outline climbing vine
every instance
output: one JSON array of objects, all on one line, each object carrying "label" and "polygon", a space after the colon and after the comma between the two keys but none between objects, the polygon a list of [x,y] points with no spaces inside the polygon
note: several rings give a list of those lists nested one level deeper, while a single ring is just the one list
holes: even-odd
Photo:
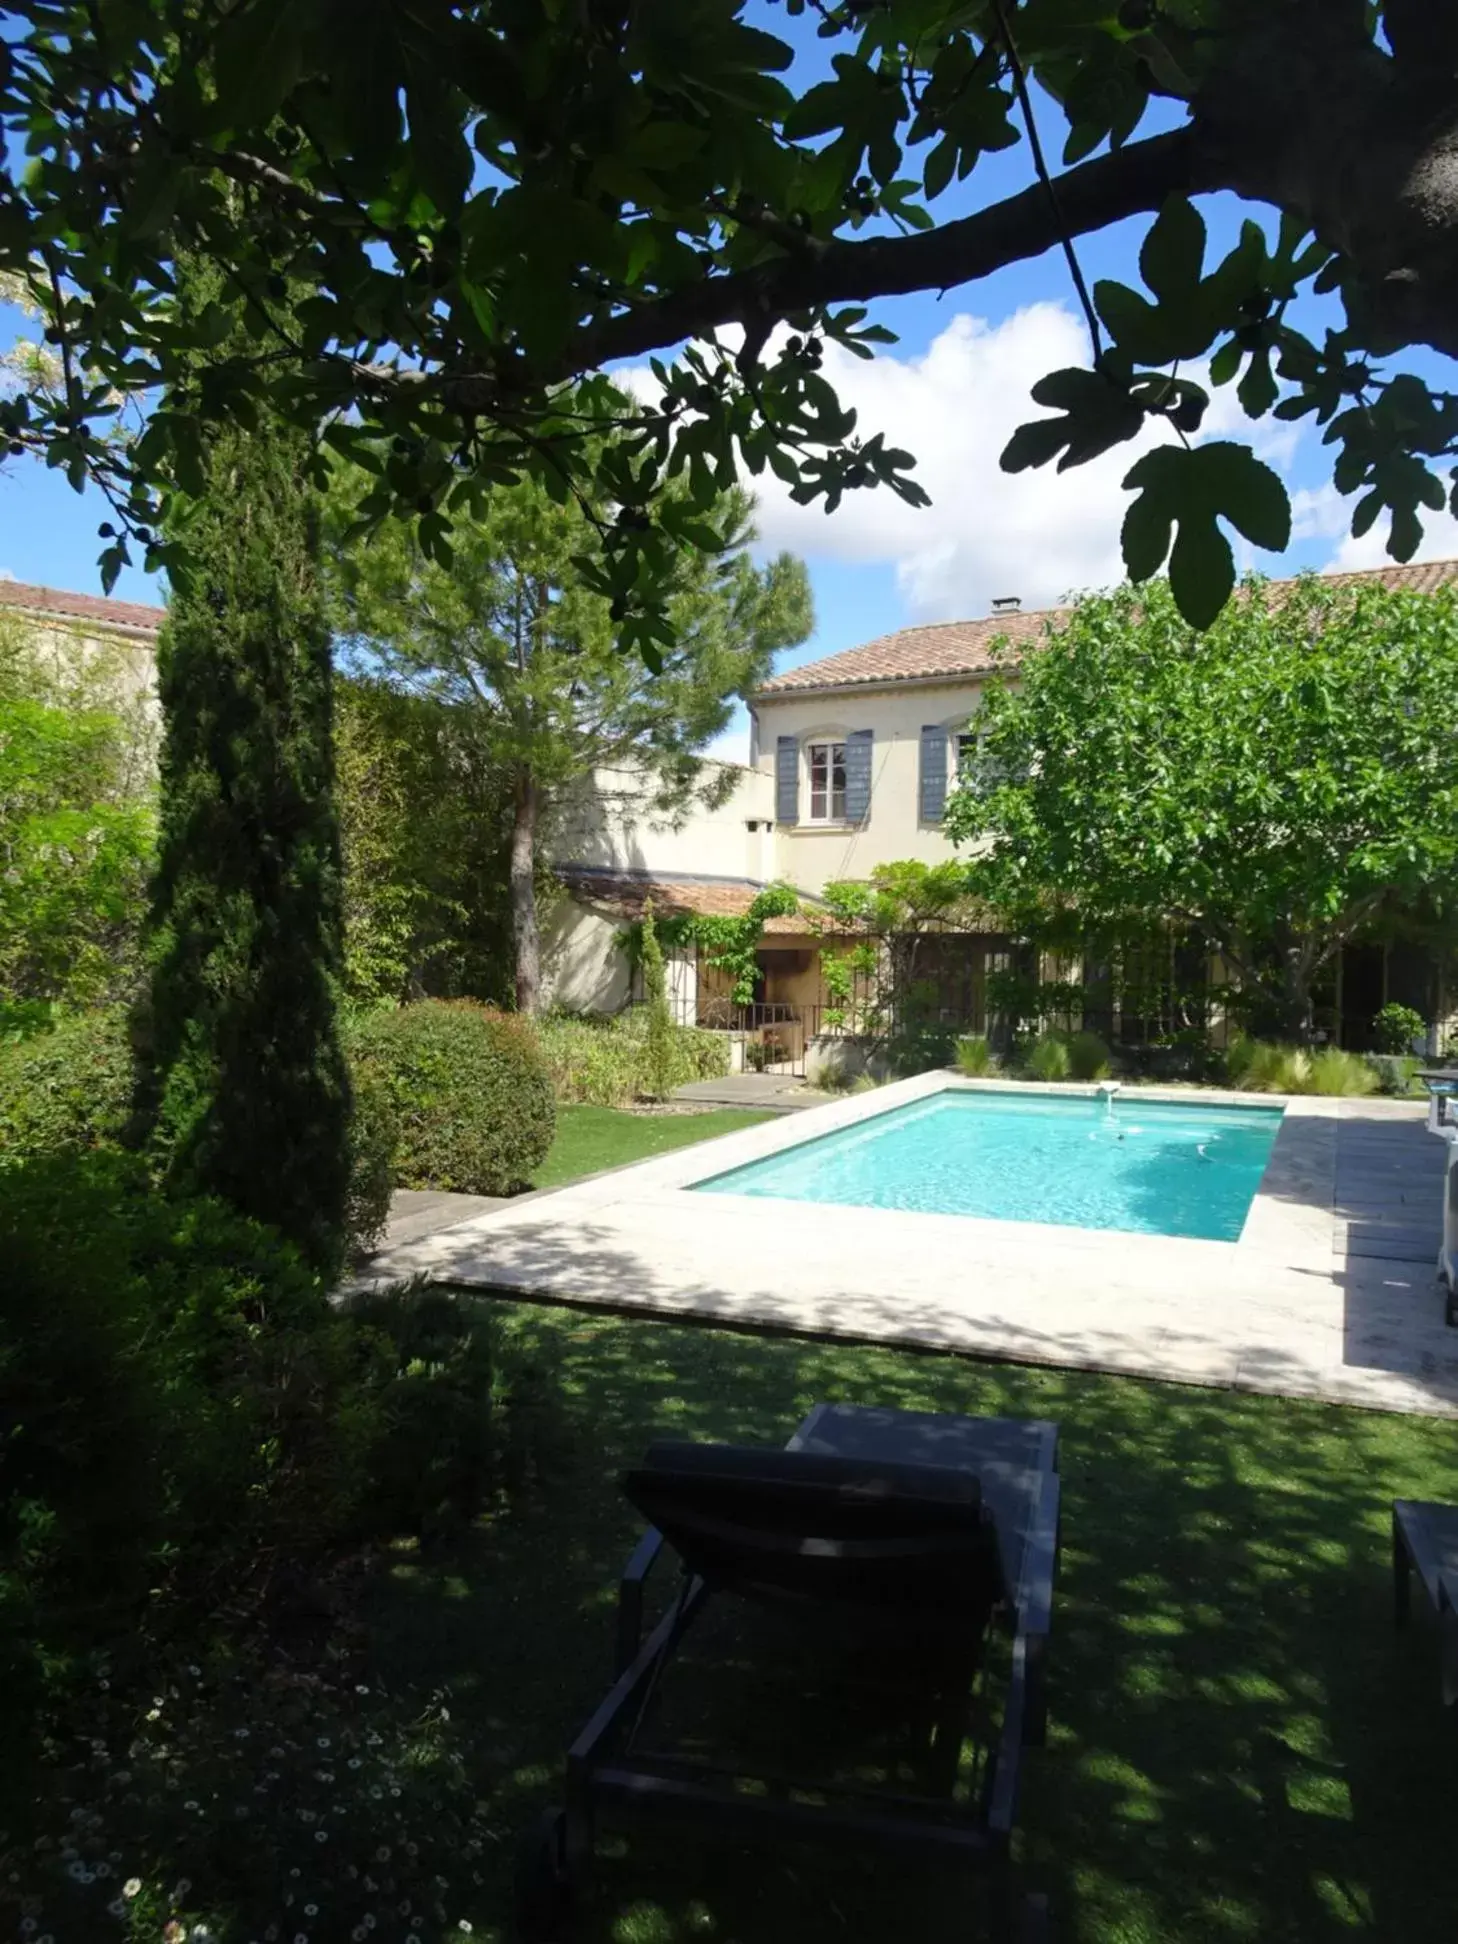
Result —
[{"label": "climbing vine", "polygon": [[[707,963],[729,979],[733,1004],[751,1004],[758,972],[757,954],[766,922],[772,917],[793,915],[800,910],[799,898],[791,886],[773,883],[758,893],[742,916],[696,913],[655,916],[653,922],[658,946],[667,949],[682,949],[692,945],[701,950]],[[641,963],[643,954],[643,922],[635,921],[620,934],[633,963]]]}]

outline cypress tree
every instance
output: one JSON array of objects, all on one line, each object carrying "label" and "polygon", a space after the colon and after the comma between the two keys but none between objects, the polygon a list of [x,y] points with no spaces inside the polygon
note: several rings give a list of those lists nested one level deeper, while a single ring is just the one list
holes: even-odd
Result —
[{"label": "cypress tree", "polygon": [[340,859],[333,796],[330,637],[318,571],[319,510],[305,471],[310,449],[305,435],[260,416],[256,430],[220,423],[205,432],[205,486],[176,516],[189,567],[176,586],[158,648],[158,684],[164,719],[159,856],[150,919],[151,984],[139,1105],[167,1186],[179,1192],[210,1192],[282,1230],[325,1272],[338,1266],[348,1171],[349,1086],[335,1018],[342,958]]}]

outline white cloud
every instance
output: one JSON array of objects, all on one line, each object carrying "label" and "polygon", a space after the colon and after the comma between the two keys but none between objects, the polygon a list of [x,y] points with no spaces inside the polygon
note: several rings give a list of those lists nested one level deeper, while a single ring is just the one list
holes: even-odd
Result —
[{"label": "white cloud", "polygon": [[813,557],[892,564],[911,619],[933,620],[983,614],[997,595],[1018,595],[1028,607],[1048,605],[1074,589],[1110,584],[1123,577],[1119,551],[1123,476],[1153,434],[1062,475],[1049,468],[1011,476],[1000,471],[998,456],[1017,425],[1041,413],[1028,396],[1032,385],[1049,371],[1087,362],[1087,345],[1079,321],[1063,305],[1039,302],[994,327],[965,313],[954,316],[921,356],[879,355],[870,363],[827,345],[823,370],[844,403],[856,409],[861,434],[881,433],[916,457],[915,477],[932,498],[930,508],[912,509],[884,488],[848,494],[832,517],[819,505],[798,507],[780,482],[767,475],[753,483],[760,500],[758,524],[763,545]]},{"label": "white cloud", "polygon": [[[1383,517],[1360,538],[1351,536],[1351,519],[1359,495],[1342,496],[1330,481],[1314,489],[1301,489],[1292,493],[1293,539],[1324,539],[1339,542],[1321,570],[1333,572],[1353,571],[1394,564],[1386,549],[1390,522]],[[1423,539],[1413,559],[1419,562],[1458,556],[1458,519],[1446,511],[1437,513],[1422,508]]]},{"label": "white cloud", "polygon": [[[1388,520],[1381,518],[1359,539],[1348,532],[1326,566],[1326,571],[1350,571],[1394,564],[1387,552]],[[1446,510],[1440,513],[1422,509],[1423,538],[1413,559],[1418,562],[1458,557],[1458,520]],[[1351,502],[1342,502],[1343,516],[1338,532],[1349,527]]]},{"label": "white cloud", "polygon": [[1291,493],[1292,539],[1335,538],[1349,533],[1352,502],[1341,495],[1330,481],[1315,488],[1303,488]]},{"label": "white cloud", "polygon": [[[1351,536],[1351,520],[1359,495],[1342,496],[1330,481],[1314,489],[1302,489],[1292,494],[1293,538],[1331,539],[1339,543],[1323,565],[1323,572],[1355,571],[1394,564],[1387,550],[1390,520],[1383,516],[1361,537]],[[1448,512],[1419,509],[1424,535],[1413,560],[1422,562],[1458,556],[1458,519]]]},{"label": "white cloud", "polygon": [[[1034,382],[1052,370],[1088,364],[1088,345],[1081,320],[1062,303],[1041,301],[994,325],[966,313],[956,313],[920,357],[881,353],[867,363],[828,343],[822,369],[844,404],[857,410],[860,434],[879,433],[916,457],[915,477],[932,498],[930,508],[912,509],[884,488],[849,493],[833,515],[793,502],[785,485],[768,472],[749,482],[758,497],[760,543],[770,552],[784,547],[808,558],[892,566],[911,621],[926,621],[982,615],[998,595],[1018,595],[1026,608],[1048,605],[1077,590],[1113,584],[1124,578],[1118,538],[1127,497],[1120,482],[1141,453],[1170,435],[1157,426],[1087,465],[1060,474],[1050,467],[1010,476],[1000,470],[999,455],[1016,426],[1043,414],[1029,395]],[[1231,387],[1214,393],[1202,437],[1242,437],[1276,467],[1289,468],[1302,429],[1273,421],[1254,426],[1244,418]],[[617,374],[642,396],[656,388],[646,369]],[[1253,549],[1241,548],[1241,566],[1261,564]]]},{"label": "white cloud", "polygon": [[7,567],[0,567],[0,580],[9,581],[15,581],[19,578],[13,571]]}]

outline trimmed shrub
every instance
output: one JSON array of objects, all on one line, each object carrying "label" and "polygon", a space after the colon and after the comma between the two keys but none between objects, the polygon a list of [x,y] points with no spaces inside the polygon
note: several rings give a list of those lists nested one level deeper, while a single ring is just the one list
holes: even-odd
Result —
[{"label": "trimmed shrub", "polygon": [[976,1078],[991,1076],[999,1071],[999,1062],[987,1038],[983,1035],[966,1035],[959,1038],[956,1044],[956,1063],[959,1070],[964,1076]]},{"label": "trimmed shrub", "polygon": [[120,1141],[127,1126],[132,1104],[134,1064],[125,1012],[117,1007],[64,1018],[51,1032],[0,1046],[0,1159],[9,1162]]},{"label": "trimmed shrub", "polygon": [[1422,1065],[1420,1058],[1409,1054],[1375,1053],[1364,1056],[1376,1079],[1377,1087],[1382,1094],[1395,1097],[1407,1097],[1417,1090],[1416,1076]]},{"label": "trimmed shrub", "polygon": [[[53,1030],[0,1046],[0,1162],[16,1163],[44,1155],[80,1151],[123,1143],[130,1127],[134,1085],[134,1060],[127,1013],[118,1006],[61,1018]],[[376,1075],[363,1070],[357,1075],[350,1139],[351,1175],[345,1216],[350,1251],[367,1250],[378,1238],[388,1217],[397,1126],[393,1103]]]},{"label": "trimmed shrub", "polygon": [[350,1172],[345,1212],[347,1247],[352,1258],[367,1254],[378,1244],[386,1228],[395,1180],[400,1133],[399,1117],[389,1088],[378,1069],[365,1061],[354,1061],[351,1075]]},{"label": "trimmed shrub", "polygon": [[551,1146],[556,1123],[551,1080],[538,1038],[529,1019],[492,1011],[473,1002],[429,1000],[368,1016],[351,1030],[351,1048],[357,1067],[377,1073],[398,1119],[397,1186],[491,1195],[506,1195],[526,1185]]},{"label": "trimmed shrub", "polygon": [[[651,1087],[646,1009],[639,1008],[611,1018],[554,1013],[539,1022],[540,1040],[558,1103],[622,1106],[646,1095]],[[721,1078],[729,1072],[729,1035],[697,1028],[672,1025],[669,1040],[671,1051],[668,1091],[694,1080]]]},{"label": "trimmed shrub", "polygon": [[1079,1081],[1092,1082],[1107,1078],[1111,1070],[1111,1056],[1109,1048],[1099,1035],[1091,1031],[1080,1031],[1072,1035],[1067,1042],[1069,1069],[1072,1078]]},{"label": "trimmed shrub", "polygon": [[1044,1082],[1057,1082],[1069,1078],[1071,1064],[1068,1044],[1061,1035],[1046,1032],[1037,1039],[1028,1055],[1027,1062],[1028,1071],[1034,1079]]},{"label": "trimmed shrub", "polygon": [[1380,1008],[1374,1018],[1373,1025],[1377,1048],[1382,1053],[1396,1055],[1411,1055],[1415,1041],[1423,1037],[1427,1028],[1421,1014],[1413,1008],[1396,1003],[1389,1003]]}]

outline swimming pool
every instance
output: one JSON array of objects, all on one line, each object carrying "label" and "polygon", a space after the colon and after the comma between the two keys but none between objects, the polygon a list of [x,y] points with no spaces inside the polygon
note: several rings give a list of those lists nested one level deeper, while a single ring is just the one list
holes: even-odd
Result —
[{"label": "swimming pool", "polygon": [[1231,1241],[1239,1237],[1281,1121],[1282,1109],[1121,1100],[950,1089],[695,1184],[702,1192],[917,1211]]}]

